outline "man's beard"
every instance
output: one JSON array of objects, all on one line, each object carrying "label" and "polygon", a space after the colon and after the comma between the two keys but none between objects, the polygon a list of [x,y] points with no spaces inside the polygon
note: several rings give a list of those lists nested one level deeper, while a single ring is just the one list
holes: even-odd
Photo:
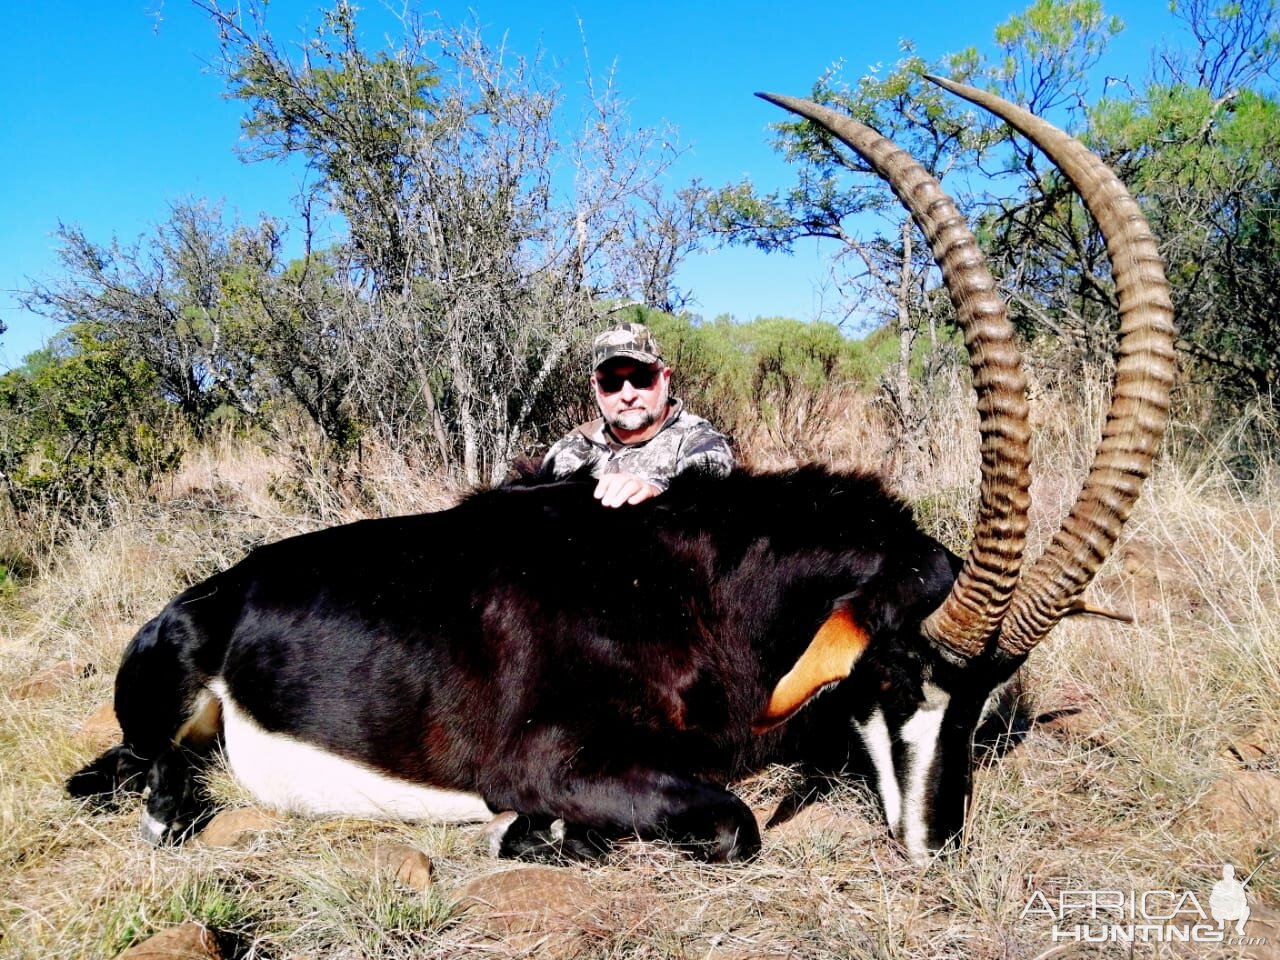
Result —
[{"label": "man's beard", "polygon": [[629,409],[617,414],[608,421],[610,427],[630,432],[644,429],[656,422],[656,416],[651,412],[645,409]]}]

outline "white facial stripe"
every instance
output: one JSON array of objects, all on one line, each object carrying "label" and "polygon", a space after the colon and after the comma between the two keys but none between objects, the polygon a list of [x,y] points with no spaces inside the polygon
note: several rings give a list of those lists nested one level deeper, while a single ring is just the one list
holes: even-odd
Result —
[{"label": "white facial stripe", "polygon": [[925,819],[928,780],[936,758],[941,725],[950,697],[946,692],[927,682],[924,686],[925,699],[914,714],[902,725],[900,737],[909,747],[906,761],[905,792],[902,829],[899,837],[914,860],[927,859],[931,852],[928,845],[928,826]]},{"label": "white facial stripe", "polygon": [[478,795],[401,781],[298,740],[263,730],[231,699],[222,680],[215,680],[209,685],[222,703],[225,749],[233,774],[260,802],[280,810],[310,815],[350,815],[383,818],[463,822],[488,820],[492,814]]},{"label": "white facial stripe", "polygon": [[165,834],[168,826],[152,816],[144,808],[141,818],[140,831],[143,838],[152,845],[158,845]]},{"label": "white facial stripe", "polygon": [[890,829],[895,836],[899,835],[899,819],[901,808],[901,798],[893,763],[892,741],[882,713],[877,707],[865,723],[856,725],[876,770],[880,797]]}]

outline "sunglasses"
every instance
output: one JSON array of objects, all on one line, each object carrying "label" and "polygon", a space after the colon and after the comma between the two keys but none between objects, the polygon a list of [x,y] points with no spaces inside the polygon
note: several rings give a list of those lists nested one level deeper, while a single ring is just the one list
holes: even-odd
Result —
[{"label": "sunglasses", "polygon": [[626,382],[630,382],[635,391],[651,389],[661,372],[661,368],[639,368],[626,374],[600,372],[595,375],[595,382],[602,393],[615,393],[621,390]]}]

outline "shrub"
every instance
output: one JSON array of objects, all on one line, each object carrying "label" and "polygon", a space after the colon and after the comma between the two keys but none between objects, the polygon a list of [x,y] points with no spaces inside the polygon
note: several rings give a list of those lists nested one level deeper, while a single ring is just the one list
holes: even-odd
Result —
[{"label": "shrub", "polygon": [[131,358],[97,326],[82,323],[72,325],[52,345],[29,356],[24,365],[0,377],[0,479],[12,509],[20,516],[40,506],[69,518],[99,496],[107,483],[128,477],[146,484],[178,465],[182,450],[176,421],[157,392],[154,374],[143,362]]}]

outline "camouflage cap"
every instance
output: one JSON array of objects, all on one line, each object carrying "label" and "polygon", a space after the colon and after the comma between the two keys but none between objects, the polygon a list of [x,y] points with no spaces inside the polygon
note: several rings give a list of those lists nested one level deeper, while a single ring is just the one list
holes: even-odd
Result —
[{"label": "camouflage cap", "polygon": [[624,323],[598,334],[593,341],[592,350],[593,367],[597,368],[607,361],[620,357],[632,359],[645,364],[653,364],[660,361],[661,355],[658,343],[645,325],[637,323]]}]

